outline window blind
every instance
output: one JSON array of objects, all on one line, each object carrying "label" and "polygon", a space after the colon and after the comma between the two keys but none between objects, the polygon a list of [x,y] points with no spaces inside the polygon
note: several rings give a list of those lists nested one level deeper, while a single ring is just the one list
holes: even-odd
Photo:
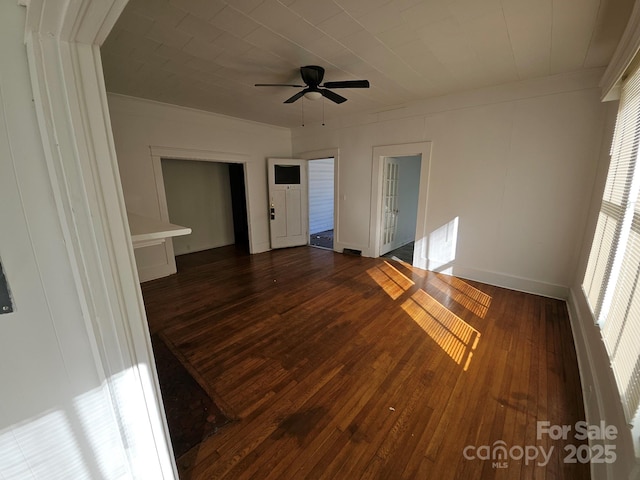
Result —
[{"label": "window blind", "polygon": [[640,402],[640,166],[637,161],[640,139],[640,74],[638,68],[624,81],[611,152],[611,162],[583,284],[588,302],[600,327],[623,403],[627,421],[631,424],[638,413]]}]

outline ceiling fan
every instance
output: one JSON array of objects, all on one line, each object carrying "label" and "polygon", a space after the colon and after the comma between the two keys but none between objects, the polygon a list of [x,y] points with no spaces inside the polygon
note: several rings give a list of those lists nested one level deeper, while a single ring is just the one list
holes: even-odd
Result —
[{"label": "ceiling fan", "polygon": [[369,88],[370,85],[368,80],[355,80],[326,82],[322,84],[325,71],[323,67],[313,65],[309,66],[304,66],[300,68],[300,72],[304,85],[288,84],[255,84],[256,87],[273,86],[302,88],[304,89],[283,102],[285,103],[292,103],[303,97],[314,100],[324,97],[338,104],[344,103],[347,99],[329,89],[350,88]]}]

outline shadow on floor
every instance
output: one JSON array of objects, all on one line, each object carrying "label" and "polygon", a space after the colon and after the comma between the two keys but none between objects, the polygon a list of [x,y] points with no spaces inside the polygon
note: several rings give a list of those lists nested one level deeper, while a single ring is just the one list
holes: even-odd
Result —
[{"label": "shadow on floor", "polygon": [[414,242],[413,241],[409,243],[402,246],[383,255],[381,257],[392,259],[398,259],[413,265]]},{"label": "shadow on floor", "polygon": [[219,428],[227,424],[231,421],[220,409],[177,358],[159,334],[155,334],[151,337],[159,382],[168,425],[175,457],[177,460],[209,436],[217,432]]}]

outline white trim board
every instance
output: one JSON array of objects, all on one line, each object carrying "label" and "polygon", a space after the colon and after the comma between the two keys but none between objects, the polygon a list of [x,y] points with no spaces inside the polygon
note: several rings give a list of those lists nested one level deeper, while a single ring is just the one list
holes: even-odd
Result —
[{"label": "white trim board", "polygon": [[38,123],[56,207],[69,258],[97,370],[101,372],[113,413],[110,419],[117,427],[130,475],[134,478],[177,479],[177,472],[166,423],[134,257],[112,134],[99,47],[126,4],[126,0],[51,2],[32,0],[27,6],[25,40]]},{"label": "white trim board", "polygon": [[640,465],[635,457],[634,446],[630,428],[628,428],[608,355],[601,337],[601,332],[594,319],[586,300],[586,297],[581,287],[575,286],[570,289],[567,303],[580,374],[586,420],[591,425],[598,425],[603,422],[607,425],[615,425],[618,429],[618,436],[614,442],[616,455],[616,461],[612,463],[591,463],[591,477],[595,479],[612,480],[640,480]]},{"label": "white trim board", "polygon": [[502,273],[475,269],[455,264],[451,266],[451,275],[461,278],[476,281],[490,285],[517,291],[566,301],[569,295],[569,291],[568,287],[561,285],[548,283],[526,278],[518,277]]},{"label": "white trim board", "polygon": [[165,146],[149,146],[152,157],[168,158],[173,159],[186,160],[205,161],[227,163],[246,163],[249,159],[249,155],[241,153],[212,151]]}]

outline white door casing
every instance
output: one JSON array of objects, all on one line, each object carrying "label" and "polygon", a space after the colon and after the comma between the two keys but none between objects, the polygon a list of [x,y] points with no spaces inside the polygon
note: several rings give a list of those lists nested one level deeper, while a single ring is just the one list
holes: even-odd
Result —
[{"label": "white door casing", "polygon": [[[128,478],[174,479],[178,477],[166,422],[133,251],[111,129],[99,48],[126,4],[126,0],[51,2],[32,0],[27,5],[25,37],[35,108],[52,190],[58,213],[58,226],[65,239],[68,266],[73,270],[75,287],[85,323],[88,342],[96,369],[102,378],[101,392],[79,392],[74,401],[102,392],[109,400],[110,415],[103,417],[109,426],[114,426],[121,436],[113,442],[96,442],[97,453],[121,453],[126,459],[124,465],[116,464]],[[92,413],[108,405],[101,401],[91,406]],[[102,430],[98,423],[90,432],[99,435]],[[43,264],[50,263],[44,254]]]},{"label": "white door casing", "polygon": [[269,158],[268,164],[269,208],[271,248],[283,248],[308,244],[308,210],[307,161],[299,159],[279,159]]},{"label": "white door casing", "polygon": [[367,254],[372,257],[378,257],[380,253],[382,223],[384,163],[386,157],[399,157],[421,155],[420,179],[413,265],[423,269],[427,269],[427,248],[428,242],[427,219],[427,206],[431,150],[431,141],[405,144],[378,146],[373,147],[372,165],[371,201],[369,246]]},{"label": "white door casing", "polygon": [[308,161],[308,182],[309,234],[312,235],[316,233],[334,229],[334,191],[335,187],[334,158],[327,158],[325,159],[316,159]]},{"label": "white door casing", "polygon": [[[159,210],[160,219],[168,223],[170,222],[166,195],[164,179],[161,163],[163,158],[178,160],[211,162],[212,163],[238,163],[244,165],[245,177],[245,184],[249,184],[246,177],[248,156],[244,153],[213,151],[197,149],[150,145],[149,149],[152,160],[152,165],[160,211]],[[172,241],[169,239],[163,243],[167,263],[138,269],[140,280],[142,282],[177,273],[174,250]],[[248,221],[250,217],[250,199],[245,190]],[[252,231],[249,227],[250,250],[253,254]]]},{"label": "white door casing", "polygon": [[340,252],[345,248],[356,248],[356,246],[347,244],[342,240],[340,233],[340,205],[342,201],[346,200],[346,197],[341,197],[340,184],[340,153],[338,148],[331,148],[327,149],[317,150],[296,153],[297,157],[308,161],[327,158],[334,158],[334,186],[333,237],[333,251]]}]

